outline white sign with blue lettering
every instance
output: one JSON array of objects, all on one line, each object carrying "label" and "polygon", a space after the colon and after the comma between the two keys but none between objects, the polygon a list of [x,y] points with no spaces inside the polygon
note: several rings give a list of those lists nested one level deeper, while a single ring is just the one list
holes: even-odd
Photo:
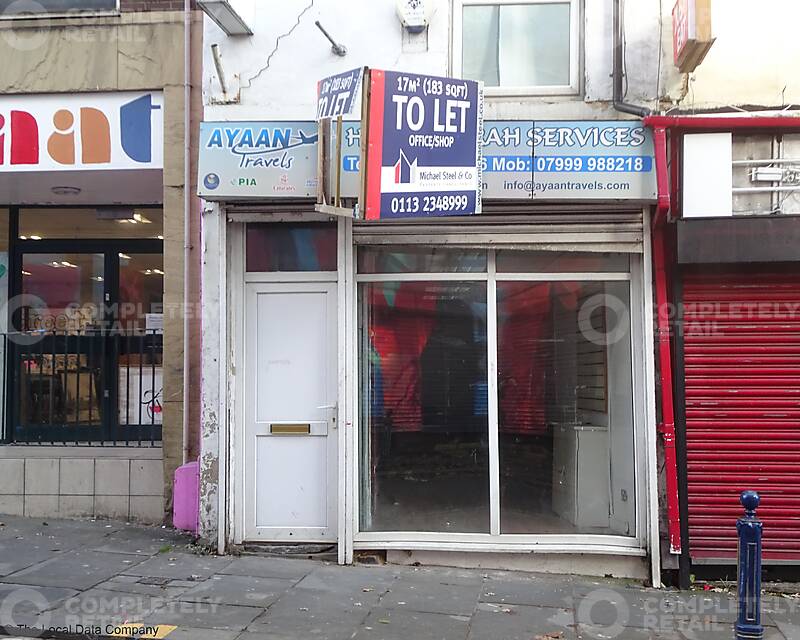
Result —
[{"label": "white sign with blue lettering", "polygon": [[484,137],[483,174],[486,197],[518,199],[565,200],[653,200],[656,195],[653,141],[649,130],[638,121],[527,121],[494,121],[486,123]]},{"label": "white sign with blue lettering", "polygon": [[[638,121],[485,121],[483,137],[483,199],[515,199],[561,201],[605,200],[652,201],[657,197],[652,134]],[[265,199],[280,197],[312,197],[316,196],[317,144],[317,125],[313,122],[262,122],[258,123],[204,123],[201,128],[200,195],[210,200]],[[342,196],[357,199],[360,186],[360,122],[344,122],[342,150]]]}]

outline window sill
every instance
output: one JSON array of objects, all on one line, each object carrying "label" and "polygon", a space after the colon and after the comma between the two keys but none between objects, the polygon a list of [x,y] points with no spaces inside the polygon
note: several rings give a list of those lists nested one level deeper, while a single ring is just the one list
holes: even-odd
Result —
[{"label": "window sill", "polygon": [[69,445],[54,445],[9,444],[0,446],[0,459],[40,458],[101,458],[130,459],[163,459],[162,446],[112,446],[87,443],[81,446]]},{"label": "window sill", "polygon": [[484,87],[484,94],[485,98],[536,98],[563,97],[578,98],[582,96],[579,90],[570,86],[557,86],[552,87]]},{"label": "window sill", "polygon": [[36,21],[54,19],[87,19],[120,17],[122,13],[118,10],[111,10],[107,11],[75,11],[64,13],[52,13],[44,12],[33,14],[24,14],[14,15],[0,14],[0,22],[23,21],[23,20]]}]

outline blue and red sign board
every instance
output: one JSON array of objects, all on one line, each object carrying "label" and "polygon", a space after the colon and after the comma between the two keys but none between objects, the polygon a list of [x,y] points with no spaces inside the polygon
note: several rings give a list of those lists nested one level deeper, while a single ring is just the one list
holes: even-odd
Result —
[{"label": "blue and red sign board", "polygon": [[371,94],[369,112],[365,215],[366,220],[397,218],[453,216],[480,213],[482,196],[481,159],[483,131],[483,97],[481,84],[474,81],[372,69],[370,73]]},{"label": "blue and red sign board", "polygon": [[352,114],[364,72],[364,68],[360,67],[355,69],[322,79],[317,83],[317,120]]}]

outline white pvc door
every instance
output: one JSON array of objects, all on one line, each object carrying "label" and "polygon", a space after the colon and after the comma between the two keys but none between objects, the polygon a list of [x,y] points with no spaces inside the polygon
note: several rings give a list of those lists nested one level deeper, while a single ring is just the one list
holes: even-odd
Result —
[{"label": "white pvc door", "polygon": [[247,283],[246,287],[245,350],[245,487],[245,540],[316,542],[336,540],[337,454],[336,393],[336,283]]}]

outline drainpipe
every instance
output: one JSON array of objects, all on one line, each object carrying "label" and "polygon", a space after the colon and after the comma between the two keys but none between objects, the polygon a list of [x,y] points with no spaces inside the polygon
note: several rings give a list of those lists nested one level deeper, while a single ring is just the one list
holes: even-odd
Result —
[{"label": "drainpipe", "polygon": [[680,526],[679,498],[674,410],[674,401],[671,353],[670,312],[668,292],[666,221],[671,204],[669,178],[667,162],[667,135],[664,127],[653,127],[657,183],[657,202],[653,225],[653,254],[657,319],[657,334],[661,391],[662,419],[657,429],[662,438],[664,453],[667,509],[670,550],[671,554],[680,554],[682,546]]},{"label": "drainpipe", "polygon": [[186,464],[189,457],[189,445],[190,421],[189,417],[190,393],[190,315],[189,310],[190,296],[189,287],[191,272],[190,266],[191,250],[191,208],[192,200],[190,191],[191,179],[191,61],[191,0],[184,0],[184,259],[183,282],[183,386],[182,401],[183,409],[182,436],[182,464]]},{"label": "drainpipe", "polygon": [[613,58],[612,78],[613,82],[613,106],[615,110],[644,118],[652,113],[649,108],[628,103],[624,101],[623,90],[623,69],[624,63],[623,36],[623,21],[621,9],[621,0],[613,0],[613,48],[612,52]]},{"label": "drainpipe", "polygon": [[[661,397],[662,420],[657,428],[663,442],[667,496],[668,532],[671,553],[680,554],[681,546],[677,461],[675,442],[674,397],[672,382],[671,339],[669,322],[670,314],[667,283],[666,228],[667,214],[670,208],[670,190],[667,157],[666,130],[664,126],[652,126],[654,135],[657,188],[657,203],[653,223],[653,254],[657,316],[657,327]],[[625,102],[623,92],[624,77],[623,22],[621,0],[613,0],[613,106],[615,110],[642,118],[645,124],[652,113],[651,109]],[[661,552],[657,546],[652,552]]]}]

